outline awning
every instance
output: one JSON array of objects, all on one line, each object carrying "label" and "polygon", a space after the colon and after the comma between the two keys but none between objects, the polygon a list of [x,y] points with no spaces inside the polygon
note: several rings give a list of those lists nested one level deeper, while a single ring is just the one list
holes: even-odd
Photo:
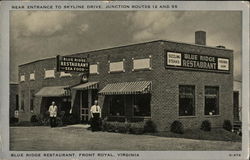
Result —
[{"label": "awning", "polygon": [[119,83],[107,84],[99,93],[103,95],[109,95],[126,94],[142,94],[149,93],[151,90],[151,81],[139,81],[135,82],[127,82]]},{"label": "awning", "polygon": [[98,89],[98,82],[88,82],[83,84],[82,84],[72,87],[72,89],[77,90],[83,90],[94,89]]},{"label": "awning", "polygon": [[69,90],[64,89],[69,87],[67,86],[51,86],[49,87],[44,87],[38,91],[35,95],[35,96],[50,97],[59,97],[66,96],[70,96],[70,94]]}]

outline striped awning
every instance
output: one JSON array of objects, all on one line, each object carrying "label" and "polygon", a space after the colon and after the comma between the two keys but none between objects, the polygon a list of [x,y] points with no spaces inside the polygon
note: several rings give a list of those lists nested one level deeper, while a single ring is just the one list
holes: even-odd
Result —
[{"label": "striped awning", "polygon": [[35,96],[50,97],[57,97],[70,96],[70,92],[65,88],[68,88],[68,86],[52,86],[48,87],[44,87],[38,91],[35,95]]},{"label": "striped awning", "polygon": [[117,83],[107,84],[99,93],[103,95],[109,95],[126,94],[142,94],[149,93],[151,90],[151,81],[138,81],[134,82],[129,82]]},{"label": "striped awning", "polygon": [[98,82],[88,82],[83,84],[82,84],[72,87],[72,89],[77,90],[83,90],[94,89],[98,89]]}]

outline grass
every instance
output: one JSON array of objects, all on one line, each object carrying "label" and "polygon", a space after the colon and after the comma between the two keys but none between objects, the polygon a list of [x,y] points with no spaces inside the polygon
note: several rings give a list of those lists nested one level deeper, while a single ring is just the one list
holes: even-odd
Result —
[{"label": "grass", "polygon": [[203,131],[199,129],[188,129],[184,131],[184,134],[178,134],[170,132],[160,132],[152,134],[152,135],[156,136],[167,137],[184,138],[191,139],[204,140],[221,141],[228,141],[237,142],[241,142],[242,137],[234,133],[227,131],[223,129],[217,128],[212,128],[212,130],[210,131]]},{"label": "grass", "polygon": [[[168,132],[163,132],[154,135],[145,135],[125,134],[106,132],[91,132],[86,128],[69,126],[63,127],[52,128],[44,126],[34,127],[10,127],[10,150],[23,151],[45,151],[54,150],[58,151],[69,150],[93,150],[97,151],[104,150],[128,150],[132,151],[136,150],[141,151],[145,150],[156,151],[178,150],[183,151],[191,151],[198,150],[202,151],[204,150],[208,151],[229,150],[241,150],[241,142],[225,141],[190,139],[195,137],[190,134],[197,134],[195,131],[185,132],[185,134],[179,135]],[[225,134],[224,131],[215,131],[210,132],[211,135],[208,136],[209,133],[200,132],[196,136],[200,138],[203,137],[200,135],[204,133],[203,138],[215,136],[220,137],[218,136],[228,137],[224,135],[220,135],[221,133]]]}]

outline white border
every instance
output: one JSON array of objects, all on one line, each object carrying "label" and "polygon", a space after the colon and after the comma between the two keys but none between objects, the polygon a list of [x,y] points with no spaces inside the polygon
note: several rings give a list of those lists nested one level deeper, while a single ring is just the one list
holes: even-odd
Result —
[{"label": "white border", "polygon": [[[30,2],[26,1],[24,2],[18,1],[1,1],[1,13],[0,11],[1,19],[1,31],[0,56],[1,54],[0,63],[0,73],[1,77],[0,86],[1,86],[0,93],[0,115],[0,130],[2,143],[1,147],[3,152],[0,155],[6,159],[15,159],[10,157],[10,153],[13,153],[9,151],[9,110],[7,106],[9,106],[9,83],[9,16],[9,12],[11,9],[11,5],[15,4],[29,5],[40,5],[44,4],[48,5],[65,5],[69,4],[73,5],[80,4],[98,4],[104,6],[108,3],[111,4],[129,5],[134,4],[146,4],[150,5],[159,4],[167,4],[171,5],[174,4],[178,5],[178,9],[166,9],[169,10],[207,10],[233,10],[242,11],[243,20],[243,24],[242,55],[242,94],[245,96],[242,96],[243,116],[243,132],[242,151],[191,151],[193,152],[187,151],[133,151],[129,153],[138,153],[141,155],[139,158],[127,157],[118,158],[120,159],[153,159],[157,160],[164,159],[211,159],[215,160],[220,159],[234,160],[239,159],[247,159],[249,150],[249,130],[248,126],[249,118],[249,69],[249,6],[248,2],[232,1],[214,1],[210,2],[204,1],[159,1],[130,1],[126,2],[122,1],[111,2],[107,1],[62,1],[58,2],[52,1],[34,1]],[[236,153],[241,154],[241,157],[229,157],[228,154],[234,154]],[[132,9],[111,9],[114,10],[134,10]],[[151,8],[149,9],[136,9],[139,10],[156,10]],[[38,153],[55,153],[50,151],[43,152]],[[96,159],[89,157],[87,158],[80,158],[83,159]],[[118,159],[117,157],[111,157],[110,159]],[[104,9],[90,9],[93,10],[106,10]],[[107,159],[107,158],[98,157],[98,159]],[[20,151],[15,153],[28,153]],[[72,151],[75,153],[80,153],[80,151]],[[116,151],[112,151],[112,153],[119,153]],[[67,10],[76,10],[74,9],[64,9]],[[81,151],[82,154],[87,151]],[[71,158],[63,157],[65,159],[69,159]],[[61,152],[56,153],[65,153],[65,151]],[[52,158],[55,159],[62,159],[62,158]],[[39,152],[31,152],[35,154]],[[14,158],[17,159],[23,159],[21,158]],[[97,151],[100,153],[103,151]],[[118,152],[122,154],[122,151]],[[22,158],[25,159],[30,159],[28,158]],[[77,159],[76,157],[72,159]]]}]

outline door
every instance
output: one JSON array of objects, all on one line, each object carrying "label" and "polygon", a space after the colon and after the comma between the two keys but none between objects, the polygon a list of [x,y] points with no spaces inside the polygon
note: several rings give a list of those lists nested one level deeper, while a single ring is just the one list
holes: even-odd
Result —
[{"label": "door", "polygon": [[89,107],[88,94],[88,90],[84,91],[81,91],[81,94],[80,101],[81,99],[80,104],[80,109],[81,107],[80,112],[81,123],[87,123],[89,119]]}]

